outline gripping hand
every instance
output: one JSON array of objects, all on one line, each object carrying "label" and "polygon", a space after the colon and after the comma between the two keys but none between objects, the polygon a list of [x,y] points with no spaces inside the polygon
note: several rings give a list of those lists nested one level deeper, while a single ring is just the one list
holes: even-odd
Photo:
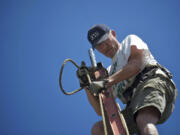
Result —
[{"label": "gripping hand", "polygon": [[85,61],[84,63],[83,61],[80,67],[76,72],[77,76],[79,80],[81,88],[82,87],[89,86],[90,82],[88,78],[89,75],[91,81],[95,80],[94,71],[95,69],[92,67],[88,67],[85,65]]},{"label": "gripping hand", "polygon": [[89,86],[89,90],[96,95],[101,92],[103,91],[101,90],[106,90],[107,89],[106,85],[108,81],[107,80],[104,80],[100,81],[95,81],[91,82]]}]

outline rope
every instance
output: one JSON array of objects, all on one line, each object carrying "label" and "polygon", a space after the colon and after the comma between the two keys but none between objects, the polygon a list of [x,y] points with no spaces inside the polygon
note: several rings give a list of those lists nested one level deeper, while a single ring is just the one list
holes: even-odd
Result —
[{"label": "rope", "polygon": [[[66,95],[71,95],[76,93],[82,90],[84,88],[80,87],[80,88],[75,90],[71,92],[66,92],[66,89],[65,91],[62,85],[62,75],[64,67],[67,62],[70,62],[79,69],[80,67],[71,59],[67,59],[65,60],[64,60],[63,64],[61,66],[59,77],[59,85],[62,92]],[[99,94],[99,99],[101,111],[103,120],[104,129],[105,135],[108,135],[107,131],[107,127],[105,117],[103,106],[101,94]],[[91,84],[91,80],[89,76],[89,75],[87,75],[89,83],[90,82]]]},{"label": "rope", "polygon": [[101,112],[103,122],[104,132],[105,135],[108,135],[106,121],[105,114],[103,106],[102,98],[100,92],[99,94],[99,100]]},{"label": "rope", "polygon": [[70,62],[79,69],[80,67],[71,59],[67,59],[65,60],[64,60],[63,64],[61,66],[59,77],[59,85],[62,92],[66,95],[71,95],[76,93],[82,90],[84,88],[80,87],[80,88],[75,90],[71,92],[66,92],[66,89],[65,91],[62,85],[62,75],[64,67],[67,62]]}]

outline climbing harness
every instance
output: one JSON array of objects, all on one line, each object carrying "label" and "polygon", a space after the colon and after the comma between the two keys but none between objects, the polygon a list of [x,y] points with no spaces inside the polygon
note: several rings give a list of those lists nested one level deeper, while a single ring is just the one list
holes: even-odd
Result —
[{"label": "climbing harness", "polygon": [[[59,81],[59,85],[62,92],[66,95],[71,95],[76,93],[82,90],[84,87],[89,85],[93,81],[96,79],[94,75],[94,73],[96,70],[101,71],[98,69],[102,69],[102,71],[104,71],[99,73],[107,77],[108,74],[104,67],[103,67],[101,63],[97,63],[96,65],[96,61],[94,53],[92,48],[90,48],[89,53],[90,58],[92,67],[87,67],[84,61],[83,63],[82,61],[81,66],[79,66],[71,59],[66,59],[62,65],[60,70]],[[120,107],[116,102],[112,94],[111,89],[111,88],[106,89],[108,90],[103,90],[102,92],[98,93],[99,100],[102,117],[103,121],[104,131],[105,135],[108,135],[106,122],[109,122],[113,133],[115,135],[129,135],[128,129],[127,128],[126,123],[120,109]],[[78,68],[77,77],[81,76],[80,83],[80,88],[77,89],[71,92],[67,92],[64,89],[62,85],[62,75],[64,67],[67,62],[71,62],[72,64]]]}]

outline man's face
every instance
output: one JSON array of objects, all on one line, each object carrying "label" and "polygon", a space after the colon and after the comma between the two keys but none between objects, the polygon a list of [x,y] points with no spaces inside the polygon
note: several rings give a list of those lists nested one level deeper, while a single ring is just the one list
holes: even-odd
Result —
[{"label": "man's face", "polygon": [[116,53],[118,49],[119,46],[118,45],[117,41],[113,35],[110,35],[107,40],[103,41],[103,42],[96,46],[96,49],[103,54],[108,57],[113,58],[113,57]]}]

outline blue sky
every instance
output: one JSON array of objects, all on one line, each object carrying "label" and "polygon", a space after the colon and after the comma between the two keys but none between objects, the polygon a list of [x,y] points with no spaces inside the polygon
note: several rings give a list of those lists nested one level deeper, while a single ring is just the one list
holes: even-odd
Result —
[{"label": "blue sky", "polygon": [[[126,0],[90,0],[12,0],[0,0],[0,95],[0,135],[71,135],[75,134],[84,135],[90,135],[90,131],[93,124],[102,118],[97,116],[92,108],[89,104],[84,91],[71,96],[66,96],[61,93],[58,83],[59,69],[65,58],[71,58],[79,64],[83,61],[90,65],[88,50],[91,47],[87,40],[87,31],[93,25],[99,23],[103,23],[108,25],[116,31],[118,40],[121,41],[129,34],[135,34],[142,38],[148,45],[153,55],[161,64],[166,66],[173,73],[175,82],[178,88],[180,88],[180,64],[178,59],[180,56],[179,52],[180,18],[179,0],[138,0],[134,1]],[[176,107],[174,112],[168,121],[158,127],[160,135],[175,135],[180,134],[180,130],[177,125],[180,120],[179,113],[180,115],[179,98],[177,98]],[[78,81],[75,74],[76,68],[71,64],[67,64],[64,71],[63,78],[63,84],[64,88],[70,91],[79,87]],[[97,61],[102,61],[105,66],[109,65],[111,61],[95,51]]]}]

